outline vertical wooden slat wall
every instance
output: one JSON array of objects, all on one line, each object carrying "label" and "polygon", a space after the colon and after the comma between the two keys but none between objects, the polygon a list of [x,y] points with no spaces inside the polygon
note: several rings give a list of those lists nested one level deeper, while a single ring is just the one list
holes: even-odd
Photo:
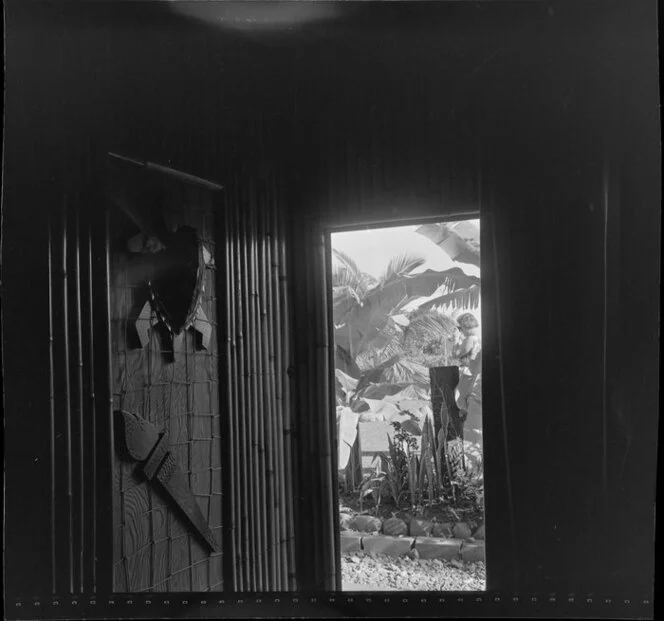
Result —
[{"label": "vertical wooden slat wall", "polygon": [[51,492],[50,504],[51,526],[51,590],[57,594],[95,592],[98,586],[95,568],[97,552],[97,473],[101,471],[97,463],[100,455],[96,449],[97,417],[97,397],[95,391],[96,372],[94,296],[103,289],[104,279],[97,280],[100,291],[96,291],[89,218],[76,207],[69,206],[66,200],[60,213],[55,212],[48,223],[49,325],[49,372]]},{"label": "vertical wooden slat wall", "polygon": [[[299,400],[292,401],[292,370],[290,273],[287,264],[289,232],[282,183],[271,170],[255,178],[253,171],[240,170],[228,179],[217,250],[220,324],[220,403],[224,407],[221,440],[224,447],[220,490],[230,497],[224,506],[224,589],[241,591],[293,591],[311,582],[306,573],[313,569],[319,581],[326,578],[315,569],[327,560],[326,576],[334,574],[335,556],[327,556],[326,546],[333,546],[334,530],[329,512],[331,467],[324,464],[330,459],[329,432],[314,421],[306,424],[307,413],[321,408],[323,396],[315,387],[325,385],[327,370],[323,296],[311,304],[306,333],[324,335],[311,341],[311,351],[301,359],[313,361],[309,380],[322,383],[304,387],[309,405],[300,411]],[[120,333],[112,335],[108,327],[119,321],[114,280],[123,276],[113,267],[113,245],[119,229],[100,213],[79,215],[65,211],[50,223],[50,314],[53,324],[49,335],[52,410],[53,482],[53,592],[59,592],[168,589],[151,570],[146,576],[117,539],[114,551],[106,535],[116,529],[128,529],[133,519],[126,503],[110,502],[109,486],[133,480],[129,472],[119,472],[112,440],[112,412],[121,405],[113,368],[125,353]],[[309,290],[317,285],[322,256],[320,245],[309,248],[316,257],[308,276]],[[152,389],[135,404],[147,416],[157,396]],[[328,477],[327,498],[318,501],[310,491],[319,488],[319,477]],[[315,528],[296,533],[296,524],[307,518],[325,533],[322,540]],[[306,442],[292,443],[292,427],[306,429]],[[163,513],[164,509],[153,497],[147,499],[149,515]],[[310,500],[295,508],[294,504],[296,484]],[[178,589],[189,588],[200,581],[191,582],[177,582]],[[110,558],[120,560],[113,573]],[[149,543],[145,553],[156,558]],[[304,561],[296,573],[296,560]]]},{"label": "vertical wooden slat wall", "polygon": [[226,393],[225,444],[225,488],[228,498],[225,515],[225,531],[227,589],[237,591],[283,591],[296,589],[295,572],[293,508],[294,493],[291,459],[289,389],[288,369],[290,365],[289,300],[286,278],[286,233],[284,207],[274,170],[266,165],[255,171],[242,166],[229,171],[224,180],[225,210],[220,238],[225,240],[224,265],[219,278],[220,299],[226,312],[223,335],[225,364],[221,366]]}]

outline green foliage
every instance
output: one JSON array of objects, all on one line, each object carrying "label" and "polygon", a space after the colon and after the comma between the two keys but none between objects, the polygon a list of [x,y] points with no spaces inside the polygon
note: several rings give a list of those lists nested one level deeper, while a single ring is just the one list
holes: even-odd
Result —
[{"label": "green foliage", "polygon": [[365,498],[370,495],[374,497],[376,502],[374,509],[377,514],[380,503],[381,497],[380,489],[383,482],[383,478],[380,472],[376,471],[374,475],[370,475],[364,478],[360,486],[359,493],[360,514],[364,511],[363,507]]},{"label": "green foliage", "polygon": [[419,310],[411,316],[409,324],[404,331],[403,340],[404,348],[409,360],[425,367],[442,366],[449,366],[452,356],[455,335],[457,331],[456,324],[452,318],[432,310],[425,311]]},{"label": "green foliage", "polygon": [[480,266],[480,246],[479,231],[476,226],[464,221],[453,223],[438,223],[421,225],[416,231],[428,238],[448,253],[455,260]]},{"label": "green foliage", "polygon": [[333,315],[336,345],[346,351],[348,356],[357,362],[362,354],[366,354],[371,349],[379,352],[393,343],[407,321],[403,316],[402,309],[413,300],[431,295],[443,286],[448,292],[479,285],[479,278],[465,273],[463,269],[450,261],[450,268],[441,271],[429,270],[417,272],[424,259],[406,254],[400,255],[390,260],[381,278],[377,280],[359,270],[358,266],[345,254],[333,249]]},{"label": "green foliage", "polygon": [[357,435],[359,415],[348,407],[341,406],[337,408],[337,428],[338,450],[338,469],[345,469],[349,461],[351,452],[356,441]]},{"label": "green foliage", "polygon": [[407,492],[407,465],[408,456],[402,445],[395,441],[394,443],[388,435],[389,456],[383,453],[379,454],[380,466],[379,475],[382,475],[380,491],[380,496],[388,496],[397,507],[401,506],[403,500]]},{"label": "green foliage", "polygon": [[462,471],[451,481],[451,487],[454,493],[450,494],[457,506],[462,506],[469,507],[478,512],[484,512],[484,489],[483,480],[478,478],[471,473],[467,473]]},{"label": "green foliage", "polygon": [[[379,455],[373,472],[360,484],[360,503],[371,494],[379,504],[381,497],[389,497],[397,506],[430,504],[445,497],[471,502],[472,498],[481,498],[476,474],[467,475],[466,462],[450,461],[442,432],[436,437],[430,415],[430,383],[428,367],[454,364],[453,353],[457,322],[433,309],[441,305],[476,307],[479,301],[480,278],[450,259],[448,269],[419,271],[424,261],[415,255],[403,254],[392,258],[379,279],[362,272],[350,256],[333,249],[333,314],[336,350],[336,390],[338,407],[346,409],[339,419],[339,436],[345,444],[357,435],[358,414],[391,423],[395,429],[393,440],[388,437],[389,452]],[[473,239],[466,240],[449,224],[422,227],[422,232],[451,256],[479,266],[479,248]],[[412,301],[434,294],[434,298],[419,306],[415,312],[405,310]],[[358,456],[347,446],[343,446],[340,455],[349,465]],[[420,449],[415,436],[420,436]]]},{"label": "green foliage", "polygon": [[[403,425],[397,422],[391,423],[395,430],[393,439],[388,436],[388,453],[381,453],[377,456],[375,469],[359,493],[366,494],[369,488],[379,503],[381,497],[387,498],[398,507],[410,506],[414,510],[422,507],[426,504],[430,506],[441,500],[447,500],[458,506],[469,506],[483,511],[483,479],[476,463],[470,466],[470,460],[464,458],[459,460],[459,455],[453,450],[445,450],[442,432],[436,437],[430,418],[426,418],[423,427],[420,448],[414,435],[405,429]],[[450,443],[453,449],[455,443]]]}]

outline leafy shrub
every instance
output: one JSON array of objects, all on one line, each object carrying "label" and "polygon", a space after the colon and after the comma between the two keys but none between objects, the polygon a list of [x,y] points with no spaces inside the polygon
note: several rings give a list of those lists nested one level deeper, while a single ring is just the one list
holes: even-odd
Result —
[{"label": "leafy shrub", "polygon": [[469,442],[451,441],[444,450],[442,431],[436,438],[430,418],[425,418],[419,450],[416,437],[397,422],[391,423],[395,430],[394,439],[388,438],[389,453],[379,453],[374,471],[364,482],[360,490],[361,499],[371,493],[379,504],[382,498],[388,498],[397,508],[408,504],[414,509],[421,508],[424,504],[433,505],[435,501],[446,500],[456,505],[470,506],[483,511],[483,483],[481,453],[479,447]]}]

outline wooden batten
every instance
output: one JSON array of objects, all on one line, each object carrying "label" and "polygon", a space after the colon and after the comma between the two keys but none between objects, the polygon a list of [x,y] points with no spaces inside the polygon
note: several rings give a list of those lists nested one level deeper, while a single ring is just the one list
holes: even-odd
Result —
[{"label": "wooden batten", "polygon": [[[222,441],[224,445],[222,464],[222,479],[224,488],[228,490],[231,500],[237,497],[236,468],[236,435],[235,435],[237,411],[235,383],[237,361],[234,334],[234,288],[232,284],[234,269],[234,238],[231,232],[234,220],[234,214],[231,210],[228,199],[226,199],[223,212],[223,222],[218,238],[224,251],[222,269],[217,273],[220,295],[218,299],[223,301],[225,314],[224,329],[222,338],[226,359],[226,364],[219,367],[225,369],[220,389],[225,392],[226,416],[222,418]],[[226,501],[224,505],[223,521],[224,543],[225,550],[223,565],[224,574],[228,577],[228,584],[233,591],[238,590],[238,580],[235,568],[239,562],[236,541],[238,524],[235,503]]]},{"label": "wooden batten", "polygon": [[303,514],[303,521],[307,523],[307,530],[313,543],[311,575],[318,584],[321,577],[319,571],[324,561],[322,552],[324,536],[317,536],[316,528],[323,518],[322,514],[320,478],[320,465],[319,452],[322,448],[320,444],[318,419],[324,416],[324,412],[319,411],[320,403],[318,396],[319,387],[317,383],[319,378],[317,364],[316,347],[318,340],[315,302],[316,272],[315,254],[311,252],[311,243],[313,232],[312,222],[308,219],[304,231],[305,256],[311,257],[311,261],[307,261],[305,266],[306,274],[304,280],[305,287],[304,292],[306,314],[303,323],[305,330],[302,335],[307,337],[302,342],[302,359],[306,366],[306,380],[302,379],[303,402],[300,411],[300,425],[306,429],[306,447],[303,452],[306,457],[306,462],[302,464],[306,474],[306,485],[309,493],[302,496],[301,511],[306,512],[306,504],[310,504],[310,515]]},{"label": "wooden batten", "polygon": [[243,400],[242,351],[241,332],[238,328],[239,316],[239,243],[239,220],[237,202],[237,182],[233,178],[232,192],[227,200],[226,208],[229,215],[229,223],[226,235],[227,242],[230,246],[228,279],[229,283],[228,294],[231,308],[230,321],[232,357],[228,391],[232,394],[232,410],[229,415],[232,427],[228,430],[232,453],[230,457],[233,462],[233,480],[231,504],[234,524],[231,532],[236,551],[230,568],[233,573],[233,585],[236,590],[243,590],[245,582],[244,565],[246,557],[244,532],[247,522],[243,520],[241,500],[244,494],[242,483],[242,464],[239,460],[243,453],[242,438],[240,431],[240,424]]},{"label": "wooden batten", "polygon": [[[50,448],[50,557],[51,591],[57,594],[95,592],[97,585],[97,503],[98,450],[95,385],[105,367],[95,352],[95,303],[92,225],[74,202],[64,204],[60,215],[50,219],[47,226],[48,316],[48,392]],[[109,443],[107,435],[104,442]]]},{"label": "wooden batten", "polygon": [[285,275],[282,279],[280,248],[283,239],[279,224],[280,218],[278,198],[273,176],[270,185],[272,200],[269,223],[272,234],[270,241],[272,255],[270,285],[274,316],[270,326],[274,343],[275,389],[275,418],[276,428],[275,441],[278,447],[278,474],[279,494],[281,502],[280,559],[282,576],[281,589],[289,589],[292,572],[293,555],[292,550],[292,539],[289,535],[289,525],[292,529],[292,514],[290,510],[294,498],[290,470],[290,413],[287,402],[288,384],[287,367],[288,369],[287,349],[284,345],[284,334],[287,328],[283,306],[285,300],[282,289],[285,285]]},{"label": "wooden batten", "polygon": [[[290,307],[291,303],[289,295],[286,244],[287,237],[285,220],[281,213],[277,213],[279,266],[279,279],[282,309],[283,313],[279,325],[283,327],[281,343],[281,385],[283,401],[283,424],[285,475],[288,487],[286,491],[290,492],[286,498],[287,516],[288,570],[288,590],[293,591],[297,588],[296,573],[295,528],[294,503],[296,489],[293,459],[293,406],[294,400],[291,395],[291,387],[290,372],[293,328]],[[275,193],[275,200],[281,201],[280,194]]]},{"label": "wooden batten", "polygon": [[88,521],[90,530],[89,546],[90,554],[89,569],[90,589],[92,593],[96,593],[97,586],[96,571],[97,541],[97,521],[95,513],[98,499],[97,486],[97,446],[96,439],[97,415],[95,381],[94,372],[97,360],[95,349],[93,267],[92,223],[88,222],[87,231],[87,280],[86,285],[88,306],[87,310],[88,356],[88,376],[87,380],[88,398],[89,429],[87,435],[87,439],[89,447],[89,478],[91,490],[88,507],[90,517]]},{"label": "wooden batten", "polygon": [[[243,566],[244,584],[244,590],[250,590],[255,587],[255,569],[253,565],[255,536],[252,523],[253,507],[253,496],[250,488],[252,462],[250,448],[250,438],[247,429],[250,414],[251,400],[249,385],[247,344],[249,337],[245,331],[246,321],[245,315],[247,286],[246,277],[246,239],[244,205],[240,203],[238,236],[240,241],[238,249],[238,281],[236,289],[238,293],[238,322],[240,349],[240,365],[237,378],[241,378],[241,388],[240,399],[242,404],[238,428],[242,439],[242,448],[240,458],[242,465],[242,478],[239,484],[243,494],[240,500],[242,520],[246,528],[243,534],[244,560]],[[237,198],[243,199],[241,192]]]},{"label": "wooden batten", "polygon": [[273,366],[270,359],[270,336],[268,332],[270,306],[267,290],[269,275],[267,267],[268,262],[266,236],[266,221],[267,217],[263,191],[261,191],[259,204],[259,260],[258,264],[259,298],[259,313],[262,377],[264,405],[264,441],[266,460],[266,507],[269,532],[267,552],[267,557],[269,561],[269,578],[268,583],[270,590],[274,590],[279,581],[278,574],[277,550],[279,522],[279,516],[276,510],[277,502],[275,492],[276,480],[275,463],[274,429],[275,413],[273,394]]},{"label": "wooden batten", "polygon": [[56,515],[57,500],[56,487],[56,426],[54,348],[54,333],[53,318],[54,314],[53,283],[53,222],[49,218],[48,229],[48,281],[49,325],[48,343],[49,359],[49,399],[50,443],[50,466],[51,488],[50,502],[51,556],[51,586],[53,595],[57,593],[57,555],[56,544],[57,538]]},{"label": "wooden batten", "polygon": [[288,294],[284,268],[286,255],[282,207],[273,171],[259,179],[248,179],[249,172],[240,170],[228,180],[225,228],[226,241],[225,290],[228,307],[226,346],[228,423],[226,446],[230,447],[227,459],[230,505],[225,514],[230,522],[224,529],[235,550],[227,550],[234,560],[225,564],[233,589],[240,591],[277,591],[295,588],[293,511],[294,493],[290,438],[291,420],[288,367],[290,363],[284,324],[288,319]]},{"label": "wooden batten", "polygon": [[84,416],[84,377],[82,308],[81,285],[82,280],[80,250],[81,241],[80,222],[80,214],[78,210],[75,215],[75,253],[74,257],[75,317],[76,355],[75,372],[76,380],[76,398],[78,449],[78,510],[78,545],[76,563],[78,574],[77,586],[81,594],[85,592],[84,582],[85,578],[84,551],[86,548],[85,529],[86,519],[85,503],[87,474],[85,465],[86,450]]},{"label": "wooden batten", "polygon": [[72,424],[71,385],[70,370],[71,361],[70,352],[69,282],[68,261],[69,231],[67,201],[65,201],[62,218],[62,226],[61,235],[62,239],[61,250],[62,313],[63,331],[63,361],[64,385],[64,415],[66,432],[66,464],[68,509],[67,513],[68,533],[68,588],[70,593],[74,593],[74,544],[73,503]]},{"label": "wooden batten", "polygon": [[249,455],[254,462],[252,486],[255,495],[254,518],[257,538],[254,564],[256,568],[256,590],[263,591],[265,582],[267,559],[265,555],[265,549],[267,530],[265,515],[264,482],[264,448],[262,440],[262,398],[260,380],[259,337],[257,331],[257,306],[256,257],[257,251],[256,208],[254,188],[253,184],[249,184],[249,206],[248,275],[249,288],[248,293],[249,321],[251,344],[251,366],[253,407],[251,408],[252,420],[252,449]]}]

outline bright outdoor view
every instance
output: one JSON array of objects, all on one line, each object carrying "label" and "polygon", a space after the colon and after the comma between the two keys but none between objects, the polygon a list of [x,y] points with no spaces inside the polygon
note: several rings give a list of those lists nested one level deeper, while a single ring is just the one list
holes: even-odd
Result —
[{"label": "bright outdoor view", "polygon": [[479,220],[461,221],[333,233],[331,237],[335,342],[341,554],[344,590],[404,590],[435,591],[484,590],[484,502],[482,445],[480,266]]}]

